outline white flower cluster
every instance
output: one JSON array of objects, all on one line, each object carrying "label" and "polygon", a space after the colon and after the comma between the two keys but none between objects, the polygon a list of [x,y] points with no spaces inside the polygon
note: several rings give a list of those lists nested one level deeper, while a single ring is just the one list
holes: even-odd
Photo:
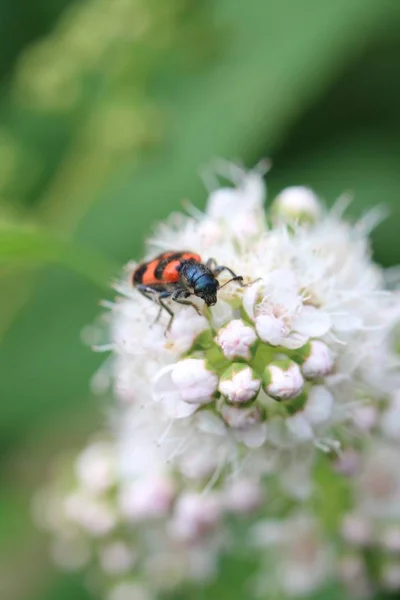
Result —
[{"label": "white flower cluster", "polygon": [[[210,308],[196,296],[190,296],[200,312],[169,300],[175,318],[167,330],[169,315],[163,312],[155,323],[159,307],[139,294],[131,282],[134,264],[127,265],[126,276],[117,286],[119,296],[105,317],[108,326],[87,331],[86,336],[98,349],[112,350],[112,355],[94,379],[94,388],[101,390],[111,381],[117,402],[113,412],[111,441],[91,444],[77,460],[75,481],[67,493],[59,483],[46,493],[39,504],[47,515],[45,525],[55,533],[54,555],[59,562],[77,567],[94,560],[106,600],[146,600],[189,581],[206,580],[215,572],[218,557],[232,542],[226,516],[268,514],[269,506],[265,500],[265,486],[272,482],[274,494],[307,503],[315,484],[315,464],[323,459],[330,468],[332,455],[337,458],[343,472],[353,469],[345,460],[353,446],[358,451],[360,433],[375,428],[378,412],[383,413],[381,426],[400,439],[400,404],[388,404],[390,395],[399,383],[398,359],[393,345],[393,330],[400,317],[398,293],[385,290],[383,272],[371,260],[367,236],[374,216],[367,216],[353,226],[342,220],[343,201],[327,213],[311,189],[296,187],[285,189],[264,212],[265,189],[261,164],[250,172],[221,163],[222,175],[230,177],[234,186],[212,190],[204,214],[193,209],[190,218],[177,213],[159,227],[149,241],[145,261],[166,250],[197,252],[205,262],[211,258],[243,278],[244,286],[221,272],[217,304]],[[299,511],[274,525],[258,524],[258,553],[269,553],[269,538],[283,551],[276,553],[275,586],[288,596],[302,595],[317,587],[331,572],[331,546],[321,544],[320,523]]]},{"label": "white flower cluster", "polygon": [[[340,566],[340,574],[353,596],[372,596],[376,583],[390,592],[400,592],[400,413],[400,394],[397,390],[390,398],[383,412],[370,421],[371,436],[358,456],[352,470],[352,508],[342,516],[341,533],[344,545],[343,555]],[[368,554],[373,557],[374,573],[372,573],[365,560]]]}]

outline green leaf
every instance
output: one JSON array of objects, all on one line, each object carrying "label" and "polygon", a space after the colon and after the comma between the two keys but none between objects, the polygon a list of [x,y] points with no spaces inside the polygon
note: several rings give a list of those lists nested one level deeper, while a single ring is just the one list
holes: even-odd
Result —
[{"label": "green leaf", "polygon": [[69,268],[83,276],[100,287],[108,287],[111,276],[117,273],[117,267],[99,253],[70,241],[61,239],[42,229],[10,223],[0,223],[0,265],[14,266],[35,266],[45,264],[58,264]]}]

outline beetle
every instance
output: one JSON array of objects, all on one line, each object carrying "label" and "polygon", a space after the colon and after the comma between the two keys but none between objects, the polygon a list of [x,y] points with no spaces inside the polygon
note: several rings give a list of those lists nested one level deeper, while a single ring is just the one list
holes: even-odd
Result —
[{"label": "beetle", "polygon": [[[243,277],[235,274],[230,268],[224,265],[218,265],[214,259],[210,259],[204,264],[199,254],[188,251],[168,251],[160,254],[151,260],[138,265],[132,275],[132,283],[142,295],[159,305],[160,309],[156,321],[158,319],[163,309],[170,315],[170,319],[166,331],[170,330],[174,316],[174,312],[164,301],[169,298],[180,304],[192,306],[201,316],[199,308],[188,299],[191,295],[201,298],[208,307],[217,304],[217,291],[232,281],[236,281],[243,287]],[[224,271],[230,272],[231,277],[222,287],[216,277]]]}]

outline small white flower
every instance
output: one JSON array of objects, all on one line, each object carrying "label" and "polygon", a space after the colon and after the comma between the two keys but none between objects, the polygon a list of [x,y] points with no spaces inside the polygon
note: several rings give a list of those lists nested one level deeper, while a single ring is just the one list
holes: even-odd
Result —
[{"label": "small white flower", "polygon": [[312,337],[319,337],[327,333],[331,326],[330,316],[320,309],[304,304],[297,280],[292,271],[288,269],[278,269],[271,272],[265,281],[258,281],[244,291],[243,304],[249,317],[254,320],[257,333],[262,340],[274,346],[282,346],[292,349],[300,348]]},{"label": "small white flower", "polygon": [[115,541],[108,544],[101,549],[99,559],[103,570],[107,573],[113,575],[119,575],[129,570],[134,564],[137,558],[137,556],[126,543],[119,541]]},{"label": "small white flower", "polygon": [[380,537],[380,543],[383,548],[388,551],[397,553],[400,552],[400,525],[389,525],[389,528],[383,531]]},{"label": "small white flower", "polygon": [[347,514],[343,519],[341,529],[342,535],[347,542],[359,546],[364,546],[369,544],[372,538],[372,534],[369,521],[361,516],[356,514]]},{"label": "small white flower", "polygon": [[145,520],[159,518],[164,516],[168,513],[175,495],[175,489],[171,480],[160,476],[151,477],[150,475],[145,479],[130,483],[123,487],[120,493],[119,502],[120,509],[125,516],[130,520],[134,522],[139,522]]},{"label": "small white flower", "polygon": [[318,340],[312,340],[309,344],[309,354],[302,364],[301,369],[303,374],[306,379],[314,379],[324,377],[332,371],[334,361],[332,353],[326,344]]},{"label": "small white flower", "polygon": [[112,588],[107,597],[107,600],[152,600],[153,595],[146,590],[141,584],[134,582],[126,581],[119,583]]},{"label": "small white flower", "polygon": [[183,493],[175,506],[174,514],[169,529],[172,536],[176,539],[184,541],[197,540],[214,528],[219,521],[221,509],[220,503],[218,499],[215,495],[204,495],[193,493]]},{"label": "small white flower", "polygon": [[273,211],[275,215],[286,220],[305,221],[309,221],[314,222],[321,216],[321,206],[317,196],[310,188],[299,186],[292,186],[282,190],[273,202]]},{"label": "small white flower", "polygon": [[75,492],[66,497],[64,503],[65,514],[67,518],[74,522],[95,537],[101,537],[110,533],[116,525],[117,517],[110,505],[103,501],[95,499],[89,495],[83,492]]},{"label": "small white flower", "polygon": [[235,436],[237,440],[243,442],[248,448],[257,448],[263,445],[267,437],[267,428],[266,423],[262,421],[261,413],[257,407],[245,408],[237,408],[233,406],[229,406],[225,404],[221,409],[221,413],[225,421],[234,431]]},{"label": "small white flower", "polygon": [[356,407],[352,412],[352,417],[353,421],[357,428],[363,431],[368,431],[374,427],[378,420],[378,412],[375,406],[368,405]]},{"label": "small white flower", "polygon": [[334,399],[331,393],[326,387],[319,385],[315,385],[309,389],[306,403],[303,412],[310,424],[314,426],[322,424],[326,422],[330,419],[332,412],[334,403]]},{"label": "small white flower", "polygon": [[189,350],[194,342],[197,336],[209,328],[209,324],[205,317],[199,315],[190,307],[181,307],[183,308],[177,311],[172,322],[172,325],[167,338],[166,345],[168,348],[172,348],[179,353],[183,353]]},{"label": "small white flower", "polygon": [[235,319],[219,331],[216,341],[221,348],[226,358],[231,359],[242,357],[248,359],[251,357],[250,348],[257,338],[256,334],[253,328],[248,326],[240,319]]},{"label": "small white flower", "polygon": [[308,441],[313,439],[314,435],[313,430],[310,424],[305,415],[301,412],[287,418],[286,423],[287,427],[292,434],[299,440],[303,441]]},{"label": "small white flower", "polygon": [[280,360],[269,364],[264,370],[263,379],[263,386],[266,393],[273,398],[280,400],[285,400],[294,398],[299,395],[303,388],[304,382],[299,366],[295,362],[288,360]]},{"label": "small white flower", "polygon": [[228,221],[234,216],[242,213],[244,217],[250,212],[261,209],[265,198],[265,185],[260,170],[255,169],[248,172],[235,168],[236,172],[235,177],[238,187],[220,188],[211,192],[208,199],[206,213],[213,219],[220,219]]},{"label": "small white flower", "polygon": [[251,514],[262,505],[263,496],[260,483],[251,480],[239,478],[228,485],[224,492],[224,504],[228,511],[238,514]]},{"label": "small white flower", "polygon": [[249,367],[242,363],[235,363],[225,371],[220,380],[218,389],[225,398],[230,402],[234,404],[245,404],[255,399],[260,389],[261,382],[255,375],[254,371]]},{"label": "small white flower", "polygon": [[115,462],[115,453],[112,444],[105,442],[98,442],[88,446],[78,457],[75,466],[76,475],[81,484],[94,493],[100,493],[111,487],[115,482],[117,476]]}]

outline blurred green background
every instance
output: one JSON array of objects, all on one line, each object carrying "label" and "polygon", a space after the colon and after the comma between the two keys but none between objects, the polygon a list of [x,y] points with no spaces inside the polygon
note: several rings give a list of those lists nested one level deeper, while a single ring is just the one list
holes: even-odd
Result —
[{"label": "blurred green background", "polygon": [[[49,563],[45,538],[32,526],[29,505],[31,494],[46,478],[51,457],[64,449],[77,447],[104,419],[104,401],[89,395],[89,379],[102,359],[82,344],[79,332],[99,314],[98,300],[111,295],[107,284],[126,260],[140,257],[143,240],[154,223],[180,207],[186,197],[202,208],[206,197],[198,173],[216,156],[242,160],[249,167],[266,155],[274,164],[267,181],[270,199],[283,185],[310,184],[331,204],[344,190],[355,194],[349,213],[357,215],[378,203],[387,204],[391,215],[373,234],[375,259],[387,267],[400,261],[400,5],[398,0],[203,0],[79,0],[2,0],[0,7],[0,272],[2,292],[0,303],[1,368],[0,439],[0,600],[82,600],[88,597],[79,578],[58,574]],[[222,581],[203,598],[238,598],[238,575],[247,565],[226,566]],[[331,590],[323,598],[342,598],[342,593]]]}]

